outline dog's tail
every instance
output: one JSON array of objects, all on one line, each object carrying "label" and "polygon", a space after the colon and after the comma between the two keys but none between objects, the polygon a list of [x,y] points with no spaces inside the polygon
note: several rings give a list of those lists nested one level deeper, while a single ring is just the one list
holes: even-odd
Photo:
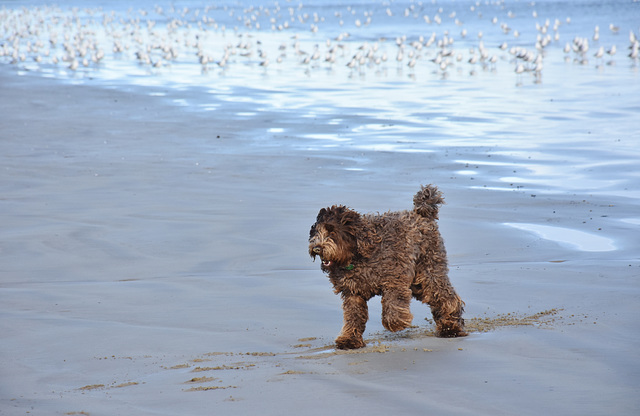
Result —
[{"label": "dog's tail", "polygon": [[439,205],[445,203],[441,193],[436,186],[430,184],[426,186],[421,186],[421,190],[413,197],[414,206],[414,210],[420,215],[428,219],[437,220],[438,216]]}]

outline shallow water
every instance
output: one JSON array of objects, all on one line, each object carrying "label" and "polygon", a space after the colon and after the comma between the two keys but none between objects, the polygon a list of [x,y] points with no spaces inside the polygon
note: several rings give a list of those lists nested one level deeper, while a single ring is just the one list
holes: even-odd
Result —
[{"label": "shallow water", "polygon": [[506,223],[505,225],[535,233],[546,239],[572,246],[582,251],[594,252],[609,251],[615,250],[616,248],[611,239],[598,236],[580,231],[559,227],[555,227],[546,225],[532,224],[522,224]]},{"label": "shallow water", "polygon": [[[96,1],[43,7],[36,1],[17,8],[11,2],[3,4],[3,23],[0,31],[4,52],[0,62],[20,74],[35,73],[76,84],[102,85],[113,89],[145,85],[154,96],[188,89],[189,96],[168,101],[185,111],[208,112],[213,118],[221,106],[235,105],[237,120],[249,122],[266,112],[274,115],[268,126],[255,132],[264,140],[308,150],[328,148],[388,152],[428,152],[440,148],[473,147],[492,153],[514,169],[509,175],[503,168],[491,189],[524,188],[544,193],[586,191],[640,198],[639,193],[627,185],[637,180],[636,161],[640,158],[638,110],[638,59],[629,58],[630,35],[639,36],[640,5],[634,1],[584,2],[415,2],[327,4],[323,2],[232,2],[207,5],[197,2],[169,3],[143,2],[129,8]],[[312,119],[314,129],[282,144],[280,139]],[[575,39],[585,39],[589,46],[587,52],[562,52],[566,44],[577,48]],[[347,125],[344,115],[366,117],[371,121],[361,125]],[[609,51],[614,44],[618,52],[595,57],[600,46]],[[474,160],[480,175],[488,168],[485,160]],[[346,66],[354,56],[362,60],[353,69]],[[449,64],[443,69],[432,61],[438,57]],[[91,60],[100,50],[105,55],[97,64]],[[520,63],[529,70],[521,74],[513,72]],[[535,71],[535,57],[539,57],[543,69]],[[136,54],[148,56],[152,64],[145,64]],[[415,67],[409,68],[410,54],[416,58]],[[401,62],[395,61],[400,48],[404,56]],[[198,54],[212,61],[200,64]],[[318,58],[302,63],[317,51]],[[473,56],[479,63],[468,63]],[[541,41],[549,45],[536,48]],[[527,60],[516,57],[529,54]]]}]

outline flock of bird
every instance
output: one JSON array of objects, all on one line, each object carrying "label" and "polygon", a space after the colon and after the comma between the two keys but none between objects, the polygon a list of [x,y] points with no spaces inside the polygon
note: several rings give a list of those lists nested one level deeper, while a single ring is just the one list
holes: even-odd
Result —
[{"label": "flock of bird", "polygon": [[[302,68],[307,73],[320,68],[341,68],[350,74],[385,68],[405,69],[411,74],[423,71],[445,75],[454,70],[474,75],[478,70],[496,70],[496,64],[510,65],[517,77],[528,72],[540,81],[548,49],[553,48],[567,60],[584,66],[594,61],[596,65],[614,64],[616,57],[629,60],[635,67],[639,58],[640,41],[631,28],[623,45],[601,43],[601,29],[597,25],[590,34],[563,39],[563,27],[572,25],[571,18],[540,18],[533,2],[528,10],[535,23],[535,30],[527,28],[528,38],[510,24],[517,14],[505,9],[503,2],[489,4],[478,1],[462,13],[433,4],[412,3],[395,11],[382,5],[374,8],[348,6],[332,12],[320,8],[307,10],[302,4],[282,6],[277,2],[270,6],[213,6],[200,9],[154,7],[152,11],[131,9],[121,12],[74,8],[64,10],[54,6],[7,8],[0,9],[0,62],[30,69],[53,67],[68,71],[97,70],[111,61],[134,62],[153,73],[176,65],[191,64],[203,72],[218,68],[223,72],[236,65],[267,71],[274,67]],[[379,29],[372,29],[377,21],[393,19],[397,22],[392,28],[397,31],[405,18],[412,34],[377,34]],[[484,30],[470,33],[462,19],[462,15],[485,19]],[[612,22],[606,30],[617,35],[620,29]],[[491,18],[484,17],[488,13],[497,14]]]}]

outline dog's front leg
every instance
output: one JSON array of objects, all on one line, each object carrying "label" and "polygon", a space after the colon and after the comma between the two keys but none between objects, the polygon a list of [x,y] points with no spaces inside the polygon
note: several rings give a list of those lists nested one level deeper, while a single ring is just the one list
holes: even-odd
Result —
[{"label": "dog's front leg", "polygon": [[382,299],[382,323],[385,328],[393,332],[396,332],[404,329],[410,326],[412,322],[413,316],[410,311],[410,303],[412,294],[410,289],[391,288],[383,292]]},{"label": "dog's front leg", "polygon": [[363,298],[359,296],[343,296],[343,307],[344,323],[340,334],[335,341],[338,349],[353,349],[365,347],[363,336],[368,318],[368,310],[367,301]]}]

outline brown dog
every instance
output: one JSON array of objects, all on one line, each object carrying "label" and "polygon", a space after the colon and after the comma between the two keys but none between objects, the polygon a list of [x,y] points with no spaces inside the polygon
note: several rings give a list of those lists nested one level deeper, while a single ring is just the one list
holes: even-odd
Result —
[{"label": "brown dog", "polygon": [[343,300],[344,325],[336,341],[337,347],[343,349],[361,348],[365,346],[363,335],[368,317],[367,301],[377,295],[382,295],[382,322],[384,327],[393,332],[402,330],[411,325],[413,316],[410,311],[410,302],[412,297],[429,304],[436,324],[436,335],[442,337],[466,336],[462,315],[464,303],[456,293],[447,275],[448,271],[445,247],[437,224],[439,206],[443,201],[442,195],[435,186],[430,185],[422,188],[414,197],[414,209],[410,211],[390,212],[380,215],[369,214],[362,215],[341,205],[321,209],[310,231],[309,254],[315,259],[318,255],[322,262],[321,269],[328,274],[336,294],[340,293]]}]

